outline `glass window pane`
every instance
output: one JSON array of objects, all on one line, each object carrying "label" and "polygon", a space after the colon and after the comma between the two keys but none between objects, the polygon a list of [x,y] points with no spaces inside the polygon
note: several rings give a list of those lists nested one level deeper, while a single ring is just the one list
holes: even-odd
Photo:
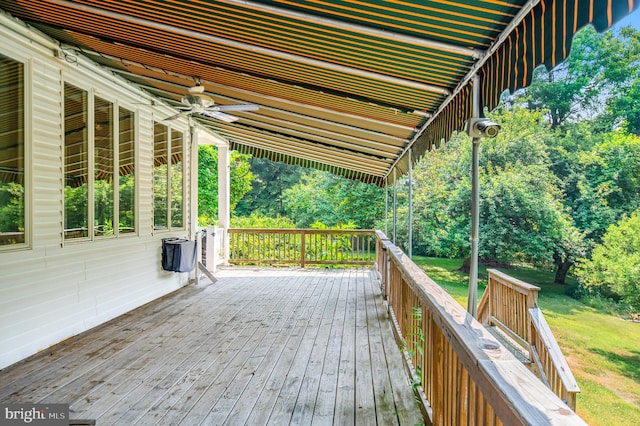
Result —
[{"label": "glass window pane", "polygon": [[95,133],[94,138],[94,232],[96,236],[112,236],[114,229],[114,157],[113,134],[113,104],[96,96],[94,108]]},{"label": "glass window pane", "polygon": [[64,235],[66,239],[88,237],[88,131],[87,127],[88,117],[87,92],[65,82],[65,102],[64,106],[65,120],[65,135],[64,139],[65,149],[64,166],[65,188],[65,218]]},{"label": "glass window pane", "polygon": [[135,233],[135,228],[135,124],[134,113],[120,106],[119,111],[119,218],[119,233]]},{"label": "glass window pane", "polygon": [[25,243],[25,210],[24,179],[25,167],[24,148],[24,70],[23,64],[6,57],[0,55],[0,197],[0,246]]},{"label": "glass window pane", "polygon": [[168,151],[168,127],[160,123],[154,123],[154,229],[168,229],[168,223],[168,161],[167,157]]},{"label": "glass window pane", "polygon": [[183,227],[183,134],[180,132],[172,130],[171,135],[171,169],[170,173],[171,181],[171,227]]}]

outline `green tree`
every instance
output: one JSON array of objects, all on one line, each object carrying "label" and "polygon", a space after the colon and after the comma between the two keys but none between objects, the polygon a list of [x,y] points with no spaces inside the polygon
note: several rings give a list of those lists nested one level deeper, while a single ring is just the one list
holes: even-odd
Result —
[{"label": "green tree", "polygon": [[607,108],[602,120],[605,124],[605,129],[611,129],[619,125],[631,133],[640,135],[640,32],[633,28],[629,27],[621,29],[616,35],[610,31],[605,33],[601,55],[601,61],[606,64],[603,76],[607,83],[610,94],[606,101]]},{"label": "green tree", "polygon": [[602,239],[602,243],[596,246],[590,260],[585,260],[579,264],[576,273],[583,285],[592,288],[596,288],[605,294],[613,294],[620,298],[636,312],[640,312],[640,209],[608,228]]},{"label": "green tree", "polygon": [[531,85],[524,92],[528,96],[527,101],[530,109],[546,111],[552,129],[569,122],[596,115],[600,108],[599,96],[605,84],[603,74],[605,66],[602,53],[604,35],[598,33],[591,27],[587,27],[575,35],[569,57],[562,63],[550,71],[542,66],[535,70]]},{"label": "green tree", "polygon": [[[215,146],[211,145],[203,145],[199,146],[198,157],[198,208],[199,222],[204,225],[213,223],[217,217],[218,213],[218,152]],[[240,154],[233,150],[230,155],[230,206],[232,216],[236,206],[240,200],[251,188],[251,184],[254,178],[250,168],[250,155]]]},{"label": "green tree", "polygon": [[350,222],[354,223],[360,228],[370,228],[374,226],[375,221],[383,215],[384,203],[384,190],[376,186],[348,179],[318,170],[314,170],[303,175],[300,183],[284,191],[283,196],[283,204],[288,216],[293,219],[298,227],[308,227],[317,222],[321,222],[331,227]]},{"label": "green tree", "polygon": [[298,183],[303,173],[311,170],[299,166],[289,165],[282,162],[276,162],[265,159],[253,158],[251,161],[251,171],[255,178],[252,183],[252,188],[239,202],[236,208],[236,214],[239,216],[248,216],[253,213],[274,217],[286,215],[283,200],[283,192]]},{"label": "green tree", "polygon": [[607,228],[625,215],[630,213],[640,207],[640,137],[619,132],[614,132],[607,135],[589,151],[581,153],[578,159],[579,173],[575,181],[576,189],[575,194],[569,201],[578,228],[586,232],[587,237],[598,243]]},{"label": "green tree", "polygon": [[[579,231],[563,205],[559,179],[554,176],[547,146],[553,140],[549,125],[540,111],[532,111],[515,105],[510,108],[502,107],[489,116],[503,126],[498,138],[482,140],[480,156],[481,219],[479,248],[481,259],[486,262],[524,262],[545,265],[556,264],[558,279],[563,280],[575,257],[583,253]],[[414,252],[429,255],[453,257],[469,257],[471,181],[470,183],[471,141],[465,134],[458,134],[442,148],[420,160],[414,170]],[[403,241],[406,235],[403,228],[399,239]]]}]

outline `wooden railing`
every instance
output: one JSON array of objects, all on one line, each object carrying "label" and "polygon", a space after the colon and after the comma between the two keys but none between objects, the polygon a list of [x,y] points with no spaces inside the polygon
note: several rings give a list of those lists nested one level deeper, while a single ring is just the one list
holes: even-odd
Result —
[{"label": "wooden railing", "polygon": [[509,276],[499,271],[489,269],[489,281],[478,307],[478,320],[483,324],[496,326],[500,331],[508,336],[520,346],[527,351],[529,359],[540,379],[544,383],[570,407],[575,411],[576,403],[576,396],[580,390],[560,349],[555,338],[538,306],[538,292],[540,288]]},{"label": "wooden railing", "polygon": [[528,309],[538,307],[538,293],[540,288],[509,276],[495,269],[488,269],[489,277],[488,284],[478,305],[478,319],[481,323],[497,326],[523,347],[527,348],[529,340],[529,328]]},{"label": "wooden railing", "polygon": [[272,229],[265,229],[232,228],[228,229],[230,252],[229,262],[233,264],[272,265],[299,265],[303,267],[310,265],[373,265],[375,258],[375,234],[373,230]]},{"label": "wooden railing", "polygon": [[380,275],[383,294],[396,325],[397,336],[402,346],[420,395],[426,403],[426,411],[434,425],[562,425],[585,424],[572,410],[519,361],[475,319],[380,232],[377,232],[376,268]]}]

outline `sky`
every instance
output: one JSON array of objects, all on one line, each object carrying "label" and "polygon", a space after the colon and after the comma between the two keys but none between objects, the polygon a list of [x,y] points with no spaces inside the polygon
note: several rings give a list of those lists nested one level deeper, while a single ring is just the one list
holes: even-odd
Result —
[{"label": "sky", "polygon": [[640,8],[639,8],[621,20],[612,27],[614,28],[618,28],[627,26],[631,26],[640,31]]}]

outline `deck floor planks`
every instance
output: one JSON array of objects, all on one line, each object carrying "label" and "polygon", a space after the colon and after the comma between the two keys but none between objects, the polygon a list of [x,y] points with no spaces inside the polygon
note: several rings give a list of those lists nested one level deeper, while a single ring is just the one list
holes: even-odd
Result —
[{"label": "deck floor planks", "polygon": [[[156,358],[153,363],[153,372],[136,387],[120,387],[112,392],[121,399],[133,395],[136,402],[126,406],[126,410],[122,410],[122,406],[113,405],[98,416],[106,423],[110,418],[117,424],[133,424],[136,419],[145,416],[147,412],[157,402],[159,395],[165,395],[167,391],[180,389],[176,385],[180,379],[190,372],[202,362],[213,363],[225,350],[218,349],[219,345],[223,345],[237,338],[237,330],[243,328],[244,324],[234,320],[241,311],[249,308],[252,302],[250,298],[250,289],[246,289],[236,296],[246,298],[243,304],[221,305],[221,309],[216,309],[215,317],[207,305],[197,304],[194,310],[188,313],[193,328],[191,335],[186,338],[175,336],[179,341],[178,348],[170,359]],[[217,345],[206,344],[211,338],[215,338]],[[92,417],[90,411],[85,417]],[[217,353],[211,355],[217,349]]]},{"label": "deck floor planks", "polygon": [[376,424],[376,408],[372,372],[371,350],[369,337],[366,304],[367,297],[372,298],[371,287],[367,288],[365,277],[360,274],[355,279],[356,289],[355,332],[355,415],[357,424]]},{"label": "deck floor planks", "polygon": [[340,289],[340,282],[334,274],[331,281],[331,292],[328,297],[328,300],[324,308],[318,332],[313,343],[306,368],[305,374],[300,387],[295,404],[290,423],[295,425],[304,424],[310,424],[313,418],[320,381],[322,375],[325,362],[325,357],[338,302],[338,296]]},{"label": "deck floor planks", "polygon": [[416,405],[381,299],[378,283],[367,269],[327,270],[257,270],[230,268],[218,272],[218,282],[205,288],[189,286],[16,365],[0,371],[0,402],[70,402],[72,418],[94,418],[100,424],[337,424],[414,424],[424,422]]},{"label": "deck floor planks", "polygon": [[[102,325],[91,330],[92,339],[83,339],[79,336],[73,337],[51,348],[47,348],[39,353],[38,357],[46,360],[46,362],[35,363],[22,361],[13,366],[10,370],[3,371],[3,385],[0,389],[0,401],[10,396],[17,397],[30,396],[30,402],[37,402],[37,395],[35,391],[51,383],[59,385],[65,374],[71,377],[77,375],[77,371],[85,366],[95,366],[97,358],[107,358],[135,342],[136,338],[147,332],[159,323],[157,316],[152,314],[147,317],[136,318],[131,312],[119,317],[118,327]],[[167,316],[172,315],[181,310],[184,303],[188,303],[194,289],[183,289],[184,291],[175,292],[158,300],[153,302],[157,315]],[[77,346],[82,346],[82,350],[79,355],[76,350]],[[51,375],[52,370],[58,371],[58,376]]]},{"label": "deck floor planks", "polygon": [[250,382],[245,386],[227,417],[237,422],[237,424],[244,424],[250,415],[254,407],[254,403],[258,398],[266,384],[273,370],[273,367],[277,362],[291,334],[280,331],[284,328],[284,324],[280,329],[274,329],[270,331],[269,338],[272,342],[270,347],[266,348],[266,351],[259,351],[257,355],[263,356],[257,369],[251,373]]},{"label": "deck floor planks", "polygon": [[[191,412],[191,408],[195,406],[202,397],[202,393],[206,392],[212,384],[213,380],[224,370],[229,370],[229,364],[235,357],[246,342],[246,337],[252,334],[257,321],[253,316],[261,310],[249,306],[244,313],[239,321],[243,326],[241,333],[235,336],[233,340],[225,347],[218,350],[220,356],[213,361],[196,369],[197,374],[189,373],[187,381],[183,380],[168,393],[173,397],[165,405],[163,409],[157,410],[153,417],[158,413],[157,423],[171,425],[184,420],[188,417],[195,419],[191,423],[197,424],[201,419],[196,417],[197,411]],[[294,295],[292,299],[282,299],[284,303],[271,305],[284,310],[278,311],[277,318],[288,318],[288,309],[294,309],[304,301],[309,289],[294,280],[291,282],[299,285],[291,289],[289,295]],[[255,288],[252,296],[253,304],[266,303],[265,295]],[[263,321],[269,319],[262,316]],[[205,417],[203,412],[199,417]],[[248,327],[252,323],[254,327]],[[231,384],[226,382],[225,386]]]},{"label": "deck floor planks", "polygon": [[[374,390],[377,423],[383,425],[395,425],[399,424],[399,420],[395,410],[395,404],[394,397],[388,370],[382,333],[380,329],[389,323],[389,316],[382,306],[382,292],[377,282],[375,283],[370,280],[365,280],[365,286],[369,286],[365,293],[372,295],[366,299],[367,329],[371,360],[373,391]],[[418,424],[417,420],[414,424]]]},{"label": "deck floor planks", "polygon": [[348,280],[348,274],[344,273],[340,278],[339,291],[338,298],[331,327],[328,343],[325,349],[324,363],[319,382],[318,392],[313,411],[312,424],[319,425],[331,424],[333,421],[336,402],[340,360],[340,353],[342,344],[345,318],[347,306]]},{"label": "deck floor planks", "polygon": [[[408,375],[404,374],[398,374],[398,370],[394,368],[388,368],[388,377],[392,391],[399,422],[401,425],[410,424],[415,425],[425,423],[421,412],[416,410],[417,404],[414,393],[409,399],[405,390],[411,384]],[[381,334],[385,360],[388,366],[394,366],[397,359],[402,359],[402,355],[396,342],[391,323],[387,312],[381,303],[376,303],[380,325],[379,330]],[[373,290],[380,293],[379,287]]]},{"label": "deck floor planks", "polygon": [[291,402],[297,400],[304,377],[308,374],[307,369],[310,357],[319,331],[323,313],[328,302],[328,297],[331,293],[331,284],[334,284],[328,280],[324,280],[325,286],[316,303],[307,323],[306,322],[303,338],[299,343],[295,353],[294,358],[288,369],[285,380],[281,388],[270,414],[268,424],[279,425],[290,423],[295,406]]},{"label": "deck floor planks", "polygon": [[[118,381],[118,376],[125,374],[130,387],[134,380],[135,372],[143,370],[154,362],[157,357],[165,358],[172,352],[167,352],[166,347],[171,345],[171,337],[177,335],[187,335],[193,327],[193,322],[182,321],[181,317],[173,315],[169,317],[160,327],[156,327],[152,332],[145,333],[144,338],[137,339],[124,350],[119,351],[116,355],[105,358],[102,363],[87,368],[77,369],[74,373],[78,376],[70,382],[54,390],[41,399],[41,401],[74,401],[87,395],[95,386],[107,382],[112,383]],[[103,368],[103,365],[108,362],[110,368]]]},{"label": "deck floor planks", "polygon": [[[347,290],[347,296],[345,314],[342,335],[342,343],[340,347],[336,401],[336,406],[334,412],[333,424],[340,425],[355,424],[355,340],[356,311],[357,307],[356,303],[357,287],[355,280],[350,276],[346,284]],[[347,271],[351,274],[352,271]]]},{"label": "deck floor planks", "polygon": [[[164,348],[162,353],[145,367],[138,370],[134,366],[130,369],[123,370],[122,373],[127,380],[106,382],[101,386],[96,386],[85,397],[78,400],[73,404],[75,410],[86,413],[85,416],[92,418],[99,417],[112,408],[130,393],[134,392],[142,397],[129,409],[134,409],[147,403],[151,405],[163,391],[167,391],[175,382],[199,360],[210,352],[211,348],[207,343],[208,338],[214,335],[222,342],[224,337],[240,324],[227,321],[214,321],[202,334],[192,329],[189,336],[183,340],[176,351],[168,351]],[[229,306],[216,312],[222,317],[232,317],[235,312],[243,307]],[[200,318],[196,315],[196,321],[190,321],[195,325]]]},{"label": "deck floor planks", "polygon": [[[225,371],[217,380],[217,384],[230,383],[221,393],[219,385],[217,390],[212,386],[209,392],[200,399],[198,415],[203,417],[203,422],[207,424],[222,424],[227,417],[229,412],[238,400],[239,396],[252,378],[252,372],[259,367],[271,348],[275,336],[288,334],[282,332],[290,322],[291,318],[299,317],[298,311],[306,309],[309,303],[315,303],[317,299],[316,294],[321,283],[318,279],[306,280],[301,284],[305,291],[296,309],[283,311],[280,316],[281,320],[272,327],[265,328],[263,333],[256,336],[254,344],[245,346],[242,352],[232,361],[225,366]],[[271,328],[278,330],[277,334],[268,334]],[[263,364],[263,369],[268,370],[270,364]],[[192,417],[195,410],[188,414]],[[275,308],[278,304],[271,303]],[[294,326],[291,331],[296,331]],[[308,290],[313,291],[310,295]]]},{"label": "deck floor planks", "polygon": [[258,398],[247,421],[248,424],[266,424],[273,408],[276,402],[281,389],[287,377],[287,374],[297,352],[298,347],[303,338],[307,323],[306,318],[308,318],[310,308],[314,306],[314,300],[308,300],[309,303],[301,309],[300,315],[296,317],[291,324],[291,333],[283,346],[283,348],[273,366]]}]

